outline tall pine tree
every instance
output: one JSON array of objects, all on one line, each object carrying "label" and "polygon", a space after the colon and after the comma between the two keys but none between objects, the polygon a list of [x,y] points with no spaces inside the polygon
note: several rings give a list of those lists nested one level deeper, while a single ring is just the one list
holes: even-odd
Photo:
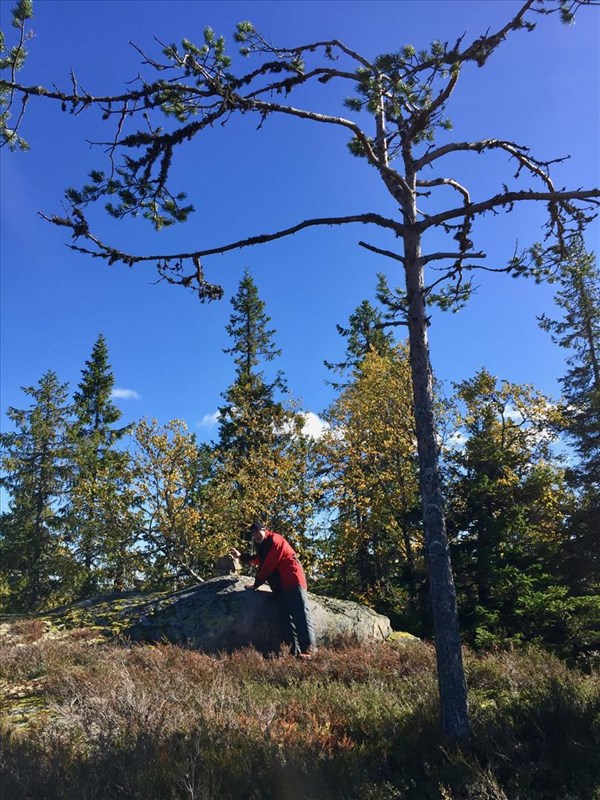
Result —
[{"label": "tall pine tree", "polygon": [[40,379],[38,386],[24,388],[24,393],[33,400],[28,409],[10,408],[7,413],[16,430],[0,435],[3,475],[1,483],[10,496],[9,510],[2,514],[0,536],[0,573],[2,580],[3,603],[10,609],[36,610],[62,599],[62,584],[71,571],[71,556],[63,541],[61,511],[65,499],[67,458],[69,453],[67,438],[68,413],[66,384],[61,384],[55,372],[49,371]]}]

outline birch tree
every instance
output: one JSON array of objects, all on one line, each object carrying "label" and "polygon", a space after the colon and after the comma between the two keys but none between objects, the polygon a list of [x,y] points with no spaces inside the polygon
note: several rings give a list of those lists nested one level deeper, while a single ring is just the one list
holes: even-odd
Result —
[{"label": "birch tree", "polygon": [[202,537],[202,492],[209,466],[210,457],[205,447],[199,447],[193,434],[188,433],[186,424],[180,420],[173,420],[162,426],[155,420],[144,419],[136,425],[133,457],[134,489],[140,508],[142,538],[147,546],[143,552],[146,573],[155,585],[169,584],[175,588],[180,588],[188,582],[201,582],[212,558],[219,554],[219,544]]},{"label": "birch tree", "polygon": [[412,394],[407,348],[390,346],[384,354],[373,349],[365,355],[354,371],[352,378],[326,413],[325,417],[330,426],[319,443],[323,459],[323,484],[327,506],[335,508],[337,513],[324,552],[321,568],[324,584],[331,590],[364,602],[405,623],[407,615],[414,614],[422,570],[422,545],[418,519],[418,486],[416,464],[416,443],[412,410]]},{"label": "birch tree", "polygon": [[[423,516],[433,612],[443,728],[452,739],[468,738],[470,730],[454,588],[445,527],[428,339],[429,307],[436,302],[445,307],[468,300],[473,272],[481,268],[542,277],[558,266],[573,235],[579,235],[600,201],[600,189],[556,187],[551,175],[552,161],[538,159],[524,144],[495,138],[436,144],[436,133],[451,128],[445,112],[465,70],[483,65],[511,34],[520,31],[533,31],[540,14],[560,13],[567,22],[581,6],[595,4],[588,0],[526,0],[505,24],[467,43],[464,36],[452,43],[438,41],[420,52],[409,46],[374,58],[364,55],[336,39],[285,46],[274,45],[248,22],[240,23],[235,36],[243,55],[256,59],[256,65],[235,75],[223,39],[207,28],[200,46],[185,38],[180,45],[166,45],[156,57],[140,51],[146,74],[118,95],[92,95],[80,89],[74,74],[70,88],[63,90],[19,82],[16,70],[22,66],[24,45],[7,52],[2,61],[9,77],[0,83],[0,135],[7,146],[22,147],[23,108],[33,96],[59,103],[73,115],[94,107],[113,128],[103,148],[108,151],[108,167],[93,170],[85,187],[66,190],[68,213],[48,217],[54,224],[65,227],[75,239],[70,247],[110,263],[155,263],[160,280],[192,289],[202,301],[222,297],[222,287],[208,279],[206,269],[211,256],[277,240],[314,227],[359,224],[391,233],[398,239],[398,250],[363,241],[363,246],[398,263],[403,287],[397,294],[397,311],[408,328]],[[158,229],[187,218],[192,209],[183,192],[170,188],[170,167],[179,145],[202,135],[203,131],[240,114],[253,115],[261,125],[273,114],[346,132],[352,152],[366,161],[381,180],[381,191],[393,200],[398,212],[389,217],[371,211],[293,221],[285,228],[215,245],[201,241],[194,251],[143,254],[127,252],[115,247],[90,226],[88,210],[96,201],[105,201],[108,214],[118,219],[141,214]],[[486,264],[486,254],[475,245],[476,225],[482,217],[540,202],[548,210],[544,242],[514,256],[507,265]],[[492,195],[475,199],[472,187],[463,185],[450,173],[455,155],[503,155],[513,168],[505,183]],[[343,83],[349,92],[344,114],[326,107],[331,95],[325,90],[321,107],[317,94],[320,84]],[[314,84],[315,107],[305,108],[288,101],[297,89]],[[426,248],[432,233],[447,234],[449,245],[433,251]],[[20,0],[15,23],[23,34],[28,3]],[[438,196],[443,192],[451,198],[441,211]]]}]

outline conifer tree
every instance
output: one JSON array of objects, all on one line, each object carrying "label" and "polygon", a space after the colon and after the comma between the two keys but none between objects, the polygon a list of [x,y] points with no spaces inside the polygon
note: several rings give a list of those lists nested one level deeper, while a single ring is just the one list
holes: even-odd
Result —
[{"label": "conifer tree", "polygon": [[289,392],[284,378],[280,371],[268,382],[262,367],[271,362],[280,354],[273,341],[275,331],[269,328],[270,321],[251,275],[246,271],[232,300],[233,312],[226,328],[232,340],[232,345],[224,351],[233,356],[236,367],[234,381],[223,395],[226,402],[220,409],[219,439],[217,443],[210,507],[211,525],[224,526],[235,536],[256,515],[290,538],[302,552],[307,548],[306,531],[312,511],[312,481],[309,475],[311,444],[302,434],[303,418],[283,402]]},{"label": "conifer tree", "polygon": [[[382,355],[388,353],[393,345],[393,338],[390,332],[385,330],[384,315],[367,300],[363,300],[362,302],[349,317],[348,327],[336,325],[338,333],[347,340],[345,358],[342,362],[332,363],[327,361],[323,362],[327,368],[342,375],[350,376],[357,371],[362,362],[369,352],[374,351]],[[342,388],[348,384],[331,382],[335,388]]]},{"label": "conifer tree", "polygon": [[286,420],[286,413],[276,394],[287,394],[287,387],[282,375],[279,371],[271,383],[267,382],[264,373],[258,368],[265,362],[270,363],[282,353],[273,344],[274,330],[268,328],[270,319],[265,312],[265,303],[259,298],[257,288],[247,269],[239,285],[238,292],[230,301],[234,310],[226,329],[234,344],[223,351],[233,356],[236,367],[235,380],[223,396],[227,404],[220,408],[219,444],[222,449],[243,459],[262,444],[270,444],[275,441]]},{"label": "conifer tree", "polygon": [[563,390],[567,430],[579,457],[577,476],[580,483],[586,486],[600,485],[600,271],[597,266],[595,254],[586,253],[582,240],[577,240],[559,274],[560,287],[555,296],[556,304],[564,311],[562,320],[552,320],[546,315],[540,316],[540,327],[551,333],[553,342],[569,351],[566,361],[569,368],[560,380]]},{"label": "conifer tree", "polygon": [[121,412],[112,401],[111,397],[114,386],[114,376],[108,360],[108,349],[104,334],[99,334],[89,358],[85,363],[78,389],[73,395],[74,403],[73,409],[76,419],[75,426],[78,437],[92,440],[94,453],[100,458],[106,455],[112,445],[126,433],[127,428],[117,429],[110,428],[121,418]]},{"label": "conifer tree", "polygon": [[70,432],[72,444],[72,465],[67,522],[68,527],[82,573],[80,591],[82,597],[96,593],[102,584],[105,588],[125,588],[128,555],[136,535],[134,514],[131,509],[132,495],[129,485],[128,458],[127,453],[114,449],[116,445],[129,430],[129,426],[119,428],[115,427],[122,414],[111,398],[114,378],[108,359],[108,350],[105,338],[100,333],[82,372],[82,377],[74,396],[73,409],[74,419]]},{"label": "conifer tree", "polygon": [[570,542],[568,564],[571,576],[583,591],[588,591],[600,584],[600,304],[600,271],[597,266],[595,254],[587,253],[582,240],[577,240],[559,274],[560,287],[555,296],[556,303],[563,312],[562,320],[552,320],[546,314],[539,318],[541,327],[550,333],[554,342],[569,352],[566,361],[568,370],[560,380],[563,391],[563,410],[565,421],[565,431],[576,453],[577,461],[568,471],[570,481],[579,491],[578,506],[571,519],[572,538]]},{"label": "conifer tree", "polygon": [[560,413],[548,399],[531,387],[500,382],[483,368],[473,379],[462,382],[456,388],[462,410],[459,416],[462,444],[447,456],[449,476],[448,497],[448,518],[463,627],[472,642],[480,646],[498,644],[508,639],[518,640],[539,637],[557,645],[566,642],[567,619],[574,611],[565,604],[568,589],[562,581],[559,566],[568,534],[565,523],[574,499],[565,481],[564,470],[553,455],[551,447]]},{"label": "conifer tree", "polygon": [[56,372],[47,371],[36,386],[23,389],[32,402],[27,409],[10,408],[7,413],[16,430],[0,435],[3,475],[2,484],[10,496],[10,508],[1,516],[0,547],[0,573],[2,577],[4,601],[8,607],[31,611],[47,606],[52,600],[63,599],[61,583],[67,581],[72,568],[70,551],[66,548],[63,540],[61,510],[65,500],[67,458],[69,454],[67,438],[68,411],[67,400],[67,385],[59,382]]}]

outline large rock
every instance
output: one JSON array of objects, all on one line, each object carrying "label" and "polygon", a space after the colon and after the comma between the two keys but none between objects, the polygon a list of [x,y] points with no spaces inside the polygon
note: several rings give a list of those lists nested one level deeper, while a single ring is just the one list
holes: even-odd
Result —
[{"label": "large rock", "polygon": [[[252,579],[244,576],[230,575],[211,579],[195,587],[153,600],[144,608],[137,607],[142,616],[124,633],[136,641],[166,641],[196,648],[208,653],[228,652],[251,645],[262,652],[278,651],[283,641],[277,599],[266,586],[257,591],[247,591],[245,587],[253,584]],[[392,633],[389,619],[357,603],[321,597],[309,593],[309,604],[319,645],[332,644],[343,638],[352,637],[361,642],[383,640]]]}]

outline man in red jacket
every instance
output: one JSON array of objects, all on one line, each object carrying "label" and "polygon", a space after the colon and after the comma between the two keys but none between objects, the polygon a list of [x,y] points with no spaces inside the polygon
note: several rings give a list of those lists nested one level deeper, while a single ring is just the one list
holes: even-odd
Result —
[{"label": "man in red jacket", "polygon": [[284,621],[292,648],[292,653],[301,658],[308,658],[316,649],[315,634],[307,599],[307,583],[302,567],[289,543],[278,533],[268,530],[259,522],[254,521],[251,527],[249,533],[255,545],[255,554],[243,553],[232,547],[230,555],[241,559],[242,563],[252,564],[258,567],[254,585],[245,588],[256,591],[266,581],[282,604]]}]

